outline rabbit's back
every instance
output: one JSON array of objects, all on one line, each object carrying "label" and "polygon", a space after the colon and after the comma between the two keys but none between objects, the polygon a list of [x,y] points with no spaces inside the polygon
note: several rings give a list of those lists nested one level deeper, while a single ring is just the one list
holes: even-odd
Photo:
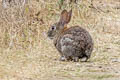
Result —
[{"label": "rabbit's back", "polygon": [[78,26],[73,26],[75,27],[72,27],[66,30],[57,38],[56,39],[55,43],[54,43],[56,47],[60,53],[60,54],[65,56],[66,57],[83,57],[85,55],[89,58],[93,49],[93,42],[91,37],[89,33],[84,29]]}]

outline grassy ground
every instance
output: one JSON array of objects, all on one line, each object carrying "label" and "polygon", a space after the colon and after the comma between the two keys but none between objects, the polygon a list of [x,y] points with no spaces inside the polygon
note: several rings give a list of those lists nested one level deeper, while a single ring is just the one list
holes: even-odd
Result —
[{"label": "grassy ground", "polygon": [[[61,10],[60,8],[59,10],[59,2],[55,0],[46,0],[46,2],[37,0],[31,0],[30,4],[25,6],[25,10],[22,14],[22,9],[17,8],[17,11],[12,8],[7,9],[3,10],[1,6],[0,9],[0,44],[0,80],[120,80],[120,25],[120,1],[118,0],[93,0],[93,2],[90,2],[90,0],[81,0],[76,3],[78,4],[73,3],[69,5],[69,1],[63,3]],[[69,26],[78,25],[88,30],[93,38],[94,42],[94,50],[92,55],[89,61],[84,63],[80,62],[63,62],[59,61],[59,54],[52,43],[52,41],[47,38],[46,33],[50,24],[54,23],[55,21],[59,19],[60,12],[64,9],[70,10],[71,7],[73,9],[73,13],[72,20],[69,25]]]}]

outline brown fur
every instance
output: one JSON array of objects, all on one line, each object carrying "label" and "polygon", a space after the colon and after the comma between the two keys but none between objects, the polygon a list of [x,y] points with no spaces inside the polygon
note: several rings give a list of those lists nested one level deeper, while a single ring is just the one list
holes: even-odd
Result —
[{"label": "brown fur", "polygon": [[71,9],[68,13],[66,10],[63,10],[61,14],[61,16],[60,21],[56,23],[51,26],[48,32],[48,37],[51,37],[49,38],[54,39],[54,44],[57,49],[59,52],[61,56],[60,60],[68,60],[79,61],[80,58],[81,60],[82,61],[86,61],[90,58],[93,48],[93,41],[89,33],[89,32],[82,28],[78,26],[74,26],[70,28],[67,28],[67,24],[68,24],[71,18],[72,11]]}]

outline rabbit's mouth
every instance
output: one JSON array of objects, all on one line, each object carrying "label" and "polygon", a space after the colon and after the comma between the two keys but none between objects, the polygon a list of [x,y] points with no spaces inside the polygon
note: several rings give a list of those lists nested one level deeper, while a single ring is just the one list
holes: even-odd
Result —
[{"label": "rabbit's mouth", "polygon": [[54,37],[52,35],[48,35],[48,38],[52,40]]},{"label": "rabbit's mouth", "polygon": [[47,36],[51,39],[55,38],[53,37],[55,36],[51,33],[53,32],[48,31]]}]

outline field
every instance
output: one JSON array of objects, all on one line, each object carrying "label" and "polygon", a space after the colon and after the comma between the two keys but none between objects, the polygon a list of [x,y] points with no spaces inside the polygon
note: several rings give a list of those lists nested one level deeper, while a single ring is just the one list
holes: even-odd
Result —
[{"label": "field", "polygon": [[[15,6],[3,9],[2,5],[1,0],[0,1],[0,80],[120,80],[120,1],[118,0],[78,0],[77,4],[73,3],[69,4],[69,0],[65,0],[63,4],[58,0],[43,0],[45,1],[39,0],[32,0],[27,4],[23,7]],[[48,38],[46,34],[50,25],[59,20],[59,16],[62,10],[65,9],[70,10],[72,7],[73,13],[72,18],[70,23],[68,25],[69,27],[75,25],[79,25],[87,30],[91,35],[94,41],[94,49],[91,57],[89,61],[87,62],[80,62],[64,61],[66,62],[59,61],[59,57],[60,57],[58,52],[55,48],[51,40],[49,39]]]}]

